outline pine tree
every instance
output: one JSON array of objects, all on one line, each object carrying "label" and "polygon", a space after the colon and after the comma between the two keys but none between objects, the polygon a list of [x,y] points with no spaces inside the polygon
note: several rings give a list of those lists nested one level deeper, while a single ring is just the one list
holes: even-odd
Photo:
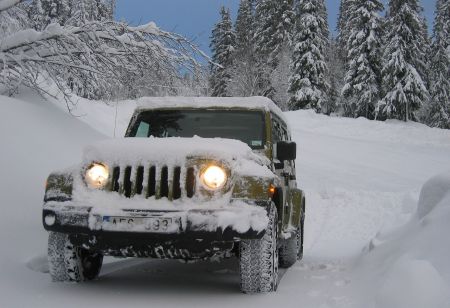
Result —
[{"label": "pine tree", "polygon": [[427,88],[426,64],[425,59],[428,41],[424,20],[421,15],[422,9],[419,4],[419,0],[390,0],[389,5],[389,12],[386,27],[384,61],[382,71],[382,85],[384,97],[378,102],[376,111],[378,119],[398,119],[407,121],[411,120],[418,121],[418,112],[426,103],[429,95]]},{"label": "pine tree", "polygon": [[97,14],[99,22],[100,21],[109,20],[113,20],[114,18],[116,2],[115,0],[96,0],[97,10],[98,14]]},{"label": "pine tree", "polygon": [[72,13],[71,18],[68,22],[72,25],[76,25],[77,26],[85,24],[90,21],[97,20],[97,6],[95,0],[74,0],[72,9]]},{"label": "pine tree", "polygon": [[341,115],[345,114],[344,108],[347,106],[341,98],[341,94],[344,83],[345,71],[345,64],[342,59],[340,51],[338,47],[337,39],[330,38],[330,47],[327,54],[326,58],[329,71],[329,78],[328,78],[330,87],[329,92],[329,97],[328,104],[323,108],[322,113],[329,115],[334,112],[336,112]]},{"label": "pine tree", "polygon": [[335,39],[331,40],[329,54],[327,57],[330,71],[329,77],[330,89],[330,95],[329,104],[331,107],[332,111],[336,111],[341,115],[349,115],[348,105],[341,95],[342,90],[345,83],[344,80],[346,72],[346,66],[348,58],[348,46],[351,26],[350,21],[350,13],[354,0],[341,0],[339,8],[337,27],[337,35]]},{"label": "pine tree", "polygon": [[18,31],[29,28],[31,26],[27,11],[27,3],[22,3],[4,11],[0,12],[0,41],[7,36],[12,34]]},{"label": "pine tree", "polygon": [[236,41],[236,47],[239,53],[245,51],[254,46],[253,31],[254,20],[253,13],[253,9],[251,0],[241,0],[240,3],[237,16],[235,25]]},{"label": "pine tree", "polygon": [[322,110],[322,105],[327,103],[328,97],[329,85],[327,81],[327,75],[328,69],[325,60],[325,55],[329,46],[328,37],[328,28],[324,13],[325,7],[323,0],[316,1],[312,0],[300,0],[297,9],[297,13],[295,31],[293,42],[294,49],[291,64],[292,76],[290,80],[289,92],[291,95],[289,106],[290,110],[305,109],[313,109],[319,112]]},{"label": "pine tree", "polygon": [[234,31],[230,15],[229,9],[222,7],[220,12],[221,16],[220,22],[216,24],[212,32],[211,41],[212,57],[212,61],[220,66],[214,65],[211,66],[211,71],[210,86],[212,90],[212,96],[228,96],[228,88],[231,78],[229,70],[232,64],[236,41],[236,35]]},{"label": "pine tree", "polygon": [[352,7],[354,0],[341,0],[339,10],[338,20],[337,27],[337,45],[339,53],[342,58],[343,62],[347,62],[348,50],[348,42],[350,35],[350,29],[352,28],[350,23]]},{"label": "pine tree", "polygon": [[278,56],[285,45],[289,43],[290,40],[294,22],[294,17],[293,0],[259,0],[256,6],[255,18],[256,22],[255,38],[259,51],[259,53],[267,59],[267,63],[271,68],[276,68],[278,61]]},{"label": "pine tree", "polygon": [[48,23],[47,18],[45,12],[43,8],[42,1],[40,0],[33,0],[33,1],[30,6],[29,11],[29,17],[33,24],[33,27],[37,30],[41,30],[46,27]]},{"label": "pine tree", "polygon": [[34,28],[38,30],[42,30],[46,28],[49,24],[54,23],[59,23],[60,25],[64,25],[70,17],[71,11],[71,0],[33,0],[30,5],[29,10],[29,15],[34,24]]},{"label": "pine tree", "polygon": [[381,87],[381,59],[382,21],[379,14],[383,9],[383,4],[378,0],[354,0],[350,16],[350,23],[352,26],[348,41],[348,55],[347,70],[345,78],[345,84],[342,91],[343,98],[348,107],[348,116],[357,117],[365,117],[369,119],[374,119],[376,105],[378,101]]},{"label": "pine tree", "polygon": [[231,81],[229,89],[229,94],[233,96],[241,96],[243,97],[256,95],[260,94],[259,83],[258,85],[259,75],[258,68],[259,66],[258,59],[255,53],[256,49],[255,44],[253,28],[254,22],[254,8],[251,0],[241,0],[239,7],[235,25],[236,39],[236,50],[233,56],[233,65],[230,71],[231,77]]},{"label": "pine tree", "polygon": [[284,95],[283,89],[278,86],[280,81],[284,80],[287,81],[289,75],[287,70],[284,69],[286,57],[290,57],[290,42],[292,38],[291,34],[294,22],[294,0],[252,0],[255,6],[254,30],[254,38],[256,47],[255,52],[258,62],[259,87],[262,92],[258,94],[271,98],[281,105],[285,103],[280,101]]},{"label": "pine tree", "polygon": [[450,129],[450,0],[438,0],[436,7],[436,14],[433,32],[434,42],[433,40],[431,67],[432,76],[431,77],[431,106],[428,117],[428,123],[432,126],[446,129]]}]

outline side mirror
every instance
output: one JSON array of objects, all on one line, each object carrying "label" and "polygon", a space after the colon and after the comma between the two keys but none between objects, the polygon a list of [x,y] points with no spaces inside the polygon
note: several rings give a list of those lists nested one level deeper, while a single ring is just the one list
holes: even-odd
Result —
[{"label": "side mirror", "polygon": [[297,147],[295,142],[287,142],[281,141],[283,142],[278,142],[276,146],[276,153],[277,159],[281,161],[281,162],[286,161],[291,161],[296,159]]}]

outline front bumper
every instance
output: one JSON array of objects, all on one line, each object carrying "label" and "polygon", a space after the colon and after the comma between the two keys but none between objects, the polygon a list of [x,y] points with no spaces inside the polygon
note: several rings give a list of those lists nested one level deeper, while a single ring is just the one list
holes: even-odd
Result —
[{"label": "front bumper", "polygon": [[[245,239],[261,239],[265,232],[265,227],[261,227],[261,220],[267,217],[267,206],[265,202],[255,202],[251,205],[233,206],[229,208],[209,209],[157,210],[134,210],[106,211],[101,214],[94,207],[77,205],[69,202],[49,202],[44,205],[42,220],[44,227],[47,231],[59,232],[86,238],[102,238],[119,240],[123,239],[127,242],[136,242],[140,241],[151,242],[159,242],[177,240],[198,240],[211,242],[216,241],[237,241]],[[156,222],[165,221],[165,218],[171,222],[170,227],[156,230],[147,225]]]}]

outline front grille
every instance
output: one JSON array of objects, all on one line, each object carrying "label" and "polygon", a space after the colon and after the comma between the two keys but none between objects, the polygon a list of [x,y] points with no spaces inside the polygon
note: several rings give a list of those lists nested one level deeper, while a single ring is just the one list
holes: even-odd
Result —
[{"label": "front grille", "polygon": [[195,195],[196,177],[196,170],[192,167],[188,168],[161,166],[163,167],[153,166],[117,166],[112,169],[112,174],[110,190],[118,193],[128,198],[131,198],[138,195],[147,198],[155,197],[156,199],[167,198],[170,200],[175,200],[185,198],[191,198]]}]

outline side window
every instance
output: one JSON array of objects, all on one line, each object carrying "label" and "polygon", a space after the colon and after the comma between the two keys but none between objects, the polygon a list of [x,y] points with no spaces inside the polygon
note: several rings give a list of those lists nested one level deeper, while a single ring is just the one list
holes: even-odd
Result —
[{"label": "side window", "polygon": [[289,137],[287,131],[287,129],[283,127],[282,129],[283,137],[283,141],[289,141]]},{"label": "side window", "polygon": [[285,123],[275,115],[271,113],[272,119],[272,131],[273,143],[276,143],[280,141],[290,141],[290,136],[287,130],[287,127]]},{"label": "side window", "polygon": [[272,134],[273,139],[273,143],[277,143],[277,142],[285,140],[283,138],[283,134],[281,124],[280,126],[279,122],[274,119],[273,120]]}]

